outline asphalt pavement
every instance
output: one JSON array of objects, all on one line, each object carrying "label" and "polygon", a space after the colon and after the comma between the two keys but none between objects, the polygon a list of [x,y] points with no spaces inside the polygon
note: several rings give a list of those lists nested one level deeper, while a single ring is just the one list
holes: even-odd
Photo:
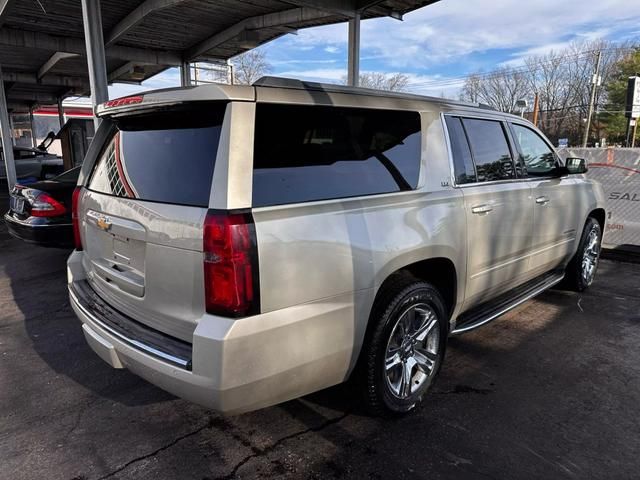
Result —
[{"label": "asphalt pavement", "polygon": [[9,237],[3,223],[0,227],[0,479],[166,479],[347,478],[370,479],[451,478],[532,479],[639,478],[640,459],[640,265],[603,260],[595,285],[583,294],[552,290],[479,330],[450,341],[443,370],[424,406],[409,416],[392,421],[366,417],[347,388],[337,387],[274,407],[227,419],[196,405],[176,398],[126,371],[111,369],[88,348],[66,297],[65,263],[69,251],[34,247]]}]

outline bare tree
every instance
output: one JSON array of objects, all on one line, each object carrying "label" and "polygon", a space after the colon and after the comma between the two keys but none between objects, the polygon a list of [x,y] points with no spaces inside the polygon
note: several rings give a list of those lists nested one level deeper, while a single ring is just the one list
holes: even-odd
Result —
[{"label": "bare tree", "polygon": [[[580,138],[587,113],[592,77],[594,70],[595,51],[602,52],[600,73],[602,85],[606,84],[613,71],[613,67],[630,45],[618,45],[602,40],[574,42],[565,49],[527,58],[522,67],[510,68],[502,68],[488,74],[476,73],[467,78],[461,92],[461,99],[474,102],[486,103],[501,111],[514,112],[516,100],[523,99],[531,99],[537,92],[539,96],[540,117],[539,125],[550,138],[568,137],[574,142]],[[596,106],[606,104],[606,90],[600,87],[596,92]],[[600,125],[595,118],[594,125],[599,137]]]},{"label": "bare tree", "polygon": [[233,68],[234,83],[250,85],[263,76],[271,71],[272,68],[266,57],[266,54],[263,50],[255,49],[246,52],[235,57],[232,62]]},{"label": "bare tree", "polygon": [[478,74],[472,74],[466,78],[465,82],[462,88],[460,95],[460,100],[467,101],[474,103],[480,103],[480,90],[482,83],[482,77]]},{"label": "bare tree", "polygon": [[[369,72],[365,72],[359,74],[359,86],[363,88],[391,91],[406,91],[409,85],[409,77],[405,74],[399,73]],[[346,77],[342,77],[342,82],[347,83]]]},{"label": "bare tree", "polygon": [[462,89],[461,99],[468,101],[487,104],[499,110],[507,112],[516,112],[516,101],[526,98],[528,90],[526,75],[524,72],[514,69],[502,68],[486,75],[476,74],[468,77]]}]

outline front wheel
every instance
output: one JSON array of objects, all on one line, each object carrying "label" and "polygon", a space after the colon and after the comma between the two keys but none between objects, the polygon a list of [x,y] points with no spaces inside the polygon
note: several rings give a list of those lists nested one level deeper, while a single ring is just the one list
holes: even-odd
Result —
[{"label": "front wheel", "polygon": [[394,287],[388,288],[383,292],[372,313],[372,331],[364,347],[360,374],[365,393],[365,403],[368,410],[375,415],[401,414],[412,410],[420,401],[431,385],[438,372],[443,360],[448,332],[446,311],[442,297],[438,291],[428,283],[407,278],[399,280]]},{"label": "front wheel", "polygon": [[568,265],[565,274],[565,281],[567,286],[574,291],[581,292],[590,286],[593,282],[599,261],[600,251],[601,247],[602,233],[600,225],[596,219],[589,217],[586,222],[576,254]]}]

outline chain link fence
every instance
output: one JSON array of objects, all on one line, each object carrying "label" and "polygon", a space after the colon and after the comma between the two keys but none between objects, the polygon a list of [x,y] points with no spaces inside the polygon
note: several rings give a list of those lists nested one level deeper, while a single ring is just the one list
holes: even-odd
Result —
[{"label": "chain link fence", "polygon": [[605,190],[608,205],[604,240],[605,246],[612,248],[629,246],[640,247],[640,148],[565,148],[558,151],[563,158],[572,157],[586,158],[589,168],[588,177],[600,182]]}]

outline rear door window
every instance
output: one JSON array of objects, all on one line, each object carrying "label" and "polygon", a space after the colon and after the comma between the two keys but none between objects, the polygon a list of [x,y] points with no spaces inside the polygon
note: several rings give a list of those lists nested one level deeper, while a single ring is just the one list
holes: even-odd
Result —
[{"label": "rear door window", "polygon": [[206,207],[209,203],[211,184],[226,104],[215,103],[125,117],[115,121],[114,134],[107,143],[97,161],[88,185],[89,189],[114,196],[166,203]]},{"label": "rear door window", "polygon": [[476,169],[477,182],[494,181],[516,178],[513,160],[502,122],[493,120],[463,118],[462,122],[468,139]]},{"label": "rear door window", "polygon": [[386,193],[415,189],[419,179],[421,142],[419,113],[413,112],[332,107],[258,104],[256,114],[253,190],[253,207]]}]

